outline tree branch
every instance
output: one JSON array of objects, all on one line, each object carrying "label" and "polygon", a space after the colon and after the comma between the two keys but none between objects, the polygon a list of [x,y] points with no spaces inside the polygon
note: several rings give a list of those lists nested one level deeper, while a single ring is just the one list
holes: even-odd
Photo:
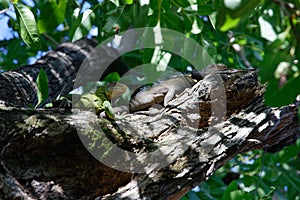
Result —
[{"label": "tree branch", "polygon": [[[110,121],[100,118],[90,111],[78,110],[51,109],[39,110],[4,107],[0,108],[0,160],[0,198],[7,199],[21,198],[44,199],[95,199],[177,199],[190,189],[206,179],[237,154],[256,149],[264,148],[274,151],[291,144],[298,138],[298,103],[278,108],[269,108],[262,103],[264,87],[258,83],[256,70],[226,70],[219,73],[210,73],[191,88],[187,89],[164,108],[127,114],[114,121]],[[0,74],[0,82],[6,84],[0,88],[0,100],[6,105],[20,107],[35,103],[35,79],[41,67],[49,74],[52,99],[65,83],[72,81],[80,64],[87,55],[87,49],[91,49],[89,42],[78,46],[67,43],[58,48],[56,53],[50,53],[32,66],[26,66],[16,71]],[[76,57],[79,50],[81,56]],[[117,54],[110,55],[117,58]],[[67,52],[58,52],[62,49]],[[68,55],[63,58],[59,55]]]}]

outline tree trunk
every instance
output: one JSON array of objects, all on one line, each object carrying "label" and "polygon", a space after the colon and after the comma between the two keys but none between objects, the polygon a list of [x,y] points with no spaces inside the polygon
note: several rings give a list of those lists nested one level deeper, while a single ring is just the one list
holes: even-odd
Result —
[{"label": "tree trunk", "polygon": [[[0,108],[0,138],[1,145],[0,198],[5,199],[13,199],[19,197],[33,199],[177,199],[190,189],[206,179],[237,154],[256,149],[264,148],[270,151],[275,151],[294,142],[298,137],[297,103],[279,108],[271,108],[264,105],[262,98],[264,87],[257,82],[257,71],[228,70],[207,76],[191,88],[187,89],[168,104],[165,108],[126,114],[113,121],[99,118],[92,112],[73,109],[38,109],[20,108],[36,103],[36,87],[34,82],[41,66],[45,69],[49,78],[50,98],[55,98],[62,89],[67,92],[73,88],[70,84],[76,75],[76,71],[95,43],[85,39],[72,44],[68,42],[42,58],[35,65],[22,67],[19,70],[0,74],[1,90],[0,99],[5,107]],[[222,81],[222,87],[218,85],[220,77]],[[63,54],[69,56],[59,57]]]}]

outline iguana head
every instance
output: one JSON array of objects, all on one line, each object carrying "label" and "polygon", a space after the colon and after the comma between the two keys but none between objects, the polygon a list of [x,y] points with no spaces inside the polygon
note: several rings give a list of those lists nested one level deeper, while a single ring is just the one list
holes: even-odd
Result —
[{"label": "iguana head", "polygon": [[111,101],[116,99],[122,96],[128,89],[128,87],[124,84],[116,82],[111,82],[113,83],[107,83],[103,86],[100,87],[96,90],[95,95],[102,99],[102,100],[106,100]]}]

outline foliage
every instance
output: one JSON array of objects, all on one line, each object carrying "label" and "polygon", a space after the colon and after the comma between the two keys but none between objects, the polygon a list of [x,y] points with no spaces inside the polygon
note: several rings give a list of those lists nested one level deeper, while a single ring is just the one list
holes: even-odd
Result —
[{"label": "foliage", "polygon": [[[299,60],[300,54],[300,2],[296,0],[250,0],[152,0],[148,1],[126,0],[57,0],[21,1],[10,4],[8,0],[2,0],[0,4],[0,18],[9,18],[8,23],[10,39],[0,41],[0,64],[3,70],[13,69],[20,65],[28,63],[30,58],[52,49],[65,40],[73,41],[86,36],[95,38],[100,42],[129,28],[150,27],[158,26],[178,31],[194,39],[205,48],[215,61],[223,63],[230,67],[241,68],[250,68],[255,67],[259,69],[260,81],[267,84],[267,90],[265,94],[265,103],[274,106],[280,106],[292,103],[300,92]],[[290,199],[299,198],[300,191],[298,187],[299,183],[297,176],[299,172],[299,156],[295,156],[299,149],[299,144],[295,147],[289,147],[274,155],[267,154],[263,156],[261,152],[253,152],[236,158],[205,183],[201,184],[199,193],[190,192],[188,196],[192,199],[227,199],[233,196],[240,199],[255,195],[257,199],[274,197]],[[154,56],[154,50],[150,49],[128,52],[122,59],[127,65],[131,67],[150,62]],[[183,59],[173,54],[168,63],[177,70],[184,71],[189,64]],[[221,179],[238,165],[239,179],[227,185]],[[250,157],[255,160],[253,164],[246,164],[240,160]],[[159,59],[163,58],[166,52],[160,52]],[[256,177],[261,172],[261,178]],[[119,75],[113,75],[113,79]]]},{"label": "foliage", "polygon": [[27,7],[22,4],[18,3],[13,3],[17,18],[17,19],[19,26],[19,33],[22,39],[28,46],[38,49],[39,47],[39,35],[37,26],[35,20],[34,16]]},{"label": "foliage", "polygon": [[47,100],[48,96],[49,89],[48,86],[48,80],[47,75],[43,68],[42,67],[38,75],[36,82],[37,88],[37,92],[38,102],[36,106],[35,107],[37,108],[43,103]]},{"label": "foliage", "polygon": [[[10,17],[9,24],[12,30],[19,33],[20,38],[16,37],[11,38],[9,44],[6,40],[0,42],[3,49],[0,62],[4,69],[11,69],[18,65],[25,64],[27,59],[36,54],[37,50],[46,51],[56,46],[65,40],[75,41],[94,31],[99,33],[94,35],[100,42],[113,35],[126,30],[130,27],[134,28],[160,25],[162,27],[171,29],[181,32],[194,39],[204,47],[217,62],[221,62],[231,67],[246,68],[256,67],[260,69],[260,78],[262,82],[268,82],[267,91],[265,95],[266,103],[273,106],[281,106],[293,102],[300,89],[299,63],[300,45],[300,39],[299,35],[300,23],[299,13],[300,3],[296,0],[285,1],[279,0],[268,1],[264,0],[255,0],[251,1],[243,0],[238,1],[220,0],[194,0],[190,1],[184,0],[162,1],[156,0],[147,2],[115,0],[107,1],[87,0],[83,1],[69,0],[42,0],[32,4],[29,10],[24,2],[13,3],[17,21],[7,12],[3,12],[6,16]],[[124,61],[129,63],[133,67],[138,63],[150,61],[153,56],[153,51],[146,50],[124,55]],[[185,70],[188,63],[174,54],[168,64],[175,66],[177,70]],[[0,2],[0,8],[4,9],[9,6],[7,1]],[[13,50],[21,55],[14,58],[8,53]],[[23,49],[22,41],[32,48]]]},{"label": "foliage", "polygon": [[300,199],[300,178],[298,175],[300,167],[300,159],[299,155],[300,147],[300,141],[298,140],[296,144],[285,148],[277,153],[272,154],[261,151],[263,150],[258,151],[248,152],[243,155],[240,155],[231,160],[230,162],[220,169],[211,177],[197,188],[189,192],[183,199],[191,199],[195,200],[202,199],[229,199],[227,200],[242,199]]}]

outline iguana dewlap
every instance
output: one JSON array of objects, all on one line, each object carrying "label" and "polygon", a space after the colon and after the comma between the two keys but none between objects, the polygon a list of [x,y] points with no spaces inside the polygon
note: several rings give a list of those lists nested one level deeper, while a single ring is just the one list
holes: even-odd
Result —
[{"label": "iguana dewlap", "polygon": [[175,77],[157,84],[150,88],[146,90],[144,90],[136,94],[130,101],[129,106],[129,110],[130,112],[134,112],[139,110],[143,110],[152,106],[156,104],[161,104],[162,102],[165,107],[175,96],[175,95],[179,94],[185,90],[186,88],[190,88],[191,87],[195,84],[195,80],[188,75],[184,75],[184,76]]}]

